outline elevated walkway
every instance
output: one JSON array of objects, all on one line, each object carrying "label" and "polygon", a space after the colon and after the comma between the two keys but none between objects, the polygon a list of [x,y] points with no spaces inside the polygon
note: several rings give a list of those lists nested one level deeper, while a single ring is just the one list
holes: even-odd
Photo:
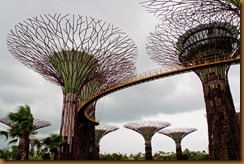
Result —
[{"label": "elevated walkway", "polygon": [[[107,95],[117,91],[120,90],[136,85],[154,80],[163,78],[192,71],[206,67],[225,64],[229,65],[238,64],[240,63],[240,57],[234,57],[226,58],[219,56],[216,58],[207,58],[202,61],[199,63],[193,61],[190,63],[195,63],[184,67],[182,66],[171,68],[161,68],[153,70],[139,74],[129,77],[120,81],[113,86],[109,86],[111,87],[102,90],[95,95],[94,95],[89,99],[88,100],[81,103],[79,105],[78,109],[83,111],[86,111],[84,109],[90,105],[93,102]],[[90,120],[97,123],[99,122],[96,119],[91,117],[85,112],[85,116]]]}]

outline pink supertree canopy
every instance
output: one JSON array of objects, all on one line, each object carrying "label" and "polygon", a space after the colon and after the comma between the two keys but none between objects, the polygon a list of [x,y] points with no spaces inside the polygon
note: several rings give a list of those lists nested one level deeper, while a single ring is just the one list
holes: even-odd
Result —
[{"label": "pink supertree canopy", "polygon": [[162,129],[171,125],[169,122],[157,121],[140,121],[136,122],[132,122],[125,125],[124,126],[124,127],[132,130],[142,135],[145,141],[145,159],[148,160],[152,160],[152,151],[151,142],[152,138],[156,132],[157,132]]}]

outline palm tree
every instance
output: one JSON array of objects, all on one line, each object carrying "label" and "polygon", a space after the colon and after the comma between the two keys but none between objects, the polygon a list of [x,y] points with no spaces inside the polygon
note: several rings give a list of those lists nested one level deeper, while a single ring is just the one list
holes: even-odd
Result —
[{"label": "palm tree", "polygon": [[34,119],[34,118],[31,112],[31,108],[27,105],[25,106],[20,106],[18,107],[18,111],[16,113],[12,112],[10,112],[6,118],[0,118],[0,122],[4,124],[9,126],[11,128],[7,130],[9,131],[2,131],[0,134],[4,135],[8,138],[9,136],[13,138],[15,138],[9,142],[9,144],[19,142],[17,160],[20,160],[25,159],[25,160],[29,159],[29,152],[30,136],[33,135],[37,134],[37,130],[44,127],[50,126],[51,124],[50,122],[41,120],[39,119]]},{"label": "palm tree", "polygon": [[239,11],[240,9],[241,4],[240,0],[224,0],[230,4],[234,5]]},{"label": "palm tree", "polygon": [[44,148],[49,150],[49,152],[51,152],[54,156],[54,160],[58,160],[59,159],[59,155],[61,154],[59,154],[61,146],[66,142],[62,141],[62,136],[58,134],[51,134],[51,135],[43,140],[43,145],[46,147]]},{"label": "palm tree", "polygon": [[24,106],[19,106],[18,110],[19,111],[15,113],[13,112],[9,113],[8,117],[7,117],[9,121],[11,124],[9,131],[9,135],[14,138],[18,137],[16,138],[18,139],[13,139],[13,140],[9,142],[11,143],[19,141],[18,151],[17,160],[28,159],[29,149],[29,138],[31,134],[35,134],[38,132],[34,132],[34,118],[32,114],[31,115],[31,110],[29,106],[28,105]]}]

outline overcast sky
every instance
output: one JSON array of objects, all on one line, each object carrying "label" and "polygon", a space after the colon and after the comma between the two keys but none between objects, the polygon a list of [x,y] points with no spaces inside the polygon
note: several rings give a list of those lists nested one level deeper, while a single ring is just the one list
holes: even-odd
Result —
[{"label": "overcast sky", "polygon": [[[16,24],[28,18],[45,14],[53,14],[57,13],[68,14],[78,14],[103,20],[118,27],[129,35],[134,41],[138,47],[137,74],[161,67],[150,59],[146,52],[145,47],[149,33],[154,31],[154,27],[159,21],[143,7],[139,5],[139,1],[135,0],[28,0],[0,0],[0,57],[0,117],[6,116],[8,112],[14,112],[19,105],[29,105],[35,118],[43,119],[52,123],[52,126],[39,130],[37,137],[45,137],[52,133],[59,132],[62,104],[62,92],[60,87],[45,80],[42,76],[26,67],[13,57],[7,49],[6,42],[7,35]],[[202,85],[198,77],[193,72],[183,74],[156,80],[128,88],[111,94],[99,100],[97,106],[97,118],[101,124],[111,124],[119,127],[119,130],[110,133],[103,138],[100,143],[100,151],[103,153],[110,153],[117,152],[130,154],[133,153],[144,152],[144,141],[141,135],[131,130],[123,128],[123,125],[131,122],[145,120],[153,120],[166,121],[173,124],[167,128],[188,127],[199,129],[185,137],[182,142],[182,148],[197,151],[208,150],[207,124],[205,116],[205,106],[203,96]],[[240,65],[233,65],[230,69],[228,77],[235,106],[240,106]],[[168,152],[175,151],[175,146],[173,140],[168,137],[158,133],[152,139],[152,148],[153,152],[162,151]],[[6,147],[4,140],[0,138],[0,147]],[[0,130],[8,129],[7,126],[0,124]]]}]

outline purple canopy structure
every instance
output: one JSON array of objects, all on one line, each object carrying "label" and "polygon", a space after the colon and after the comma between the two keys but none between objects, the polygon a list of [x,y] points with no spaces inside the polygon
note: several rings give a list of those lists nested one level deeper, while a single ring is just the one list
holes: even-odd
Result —
[{"label": "purple canopy structure", "polygon": [[197,130],[196,128],[176,128],[172,129],[164,129],[159,131],[158,133],[165,135],[173,139],[176,145],[176,154],[177,160],[181,160],[183,159],[182,157],[182,153],[181,142],[184,137],[193,132]]},{"label": "purple canopy structure", "polygon": [[100,142],[103,137],[109,133],[110,133],[119,129],[118,127],[113,125],[108,125],[102,124],[95,127],[95,154],[96,158],[94,159],[98,160],[99,158],[100,146]]},{"label": "purple canopy structure", "polygon": [[156,132],[157,132],[162,129],[171,125],[170,123],[161,121],[138,121],[140,122],[135,122],[129,123],[125,125],[124,126],[124,127],[132,130],[142,135],[145,141],[145,160],[153,160],[152,153],[152,149],[151,142],[152,138]]}]

